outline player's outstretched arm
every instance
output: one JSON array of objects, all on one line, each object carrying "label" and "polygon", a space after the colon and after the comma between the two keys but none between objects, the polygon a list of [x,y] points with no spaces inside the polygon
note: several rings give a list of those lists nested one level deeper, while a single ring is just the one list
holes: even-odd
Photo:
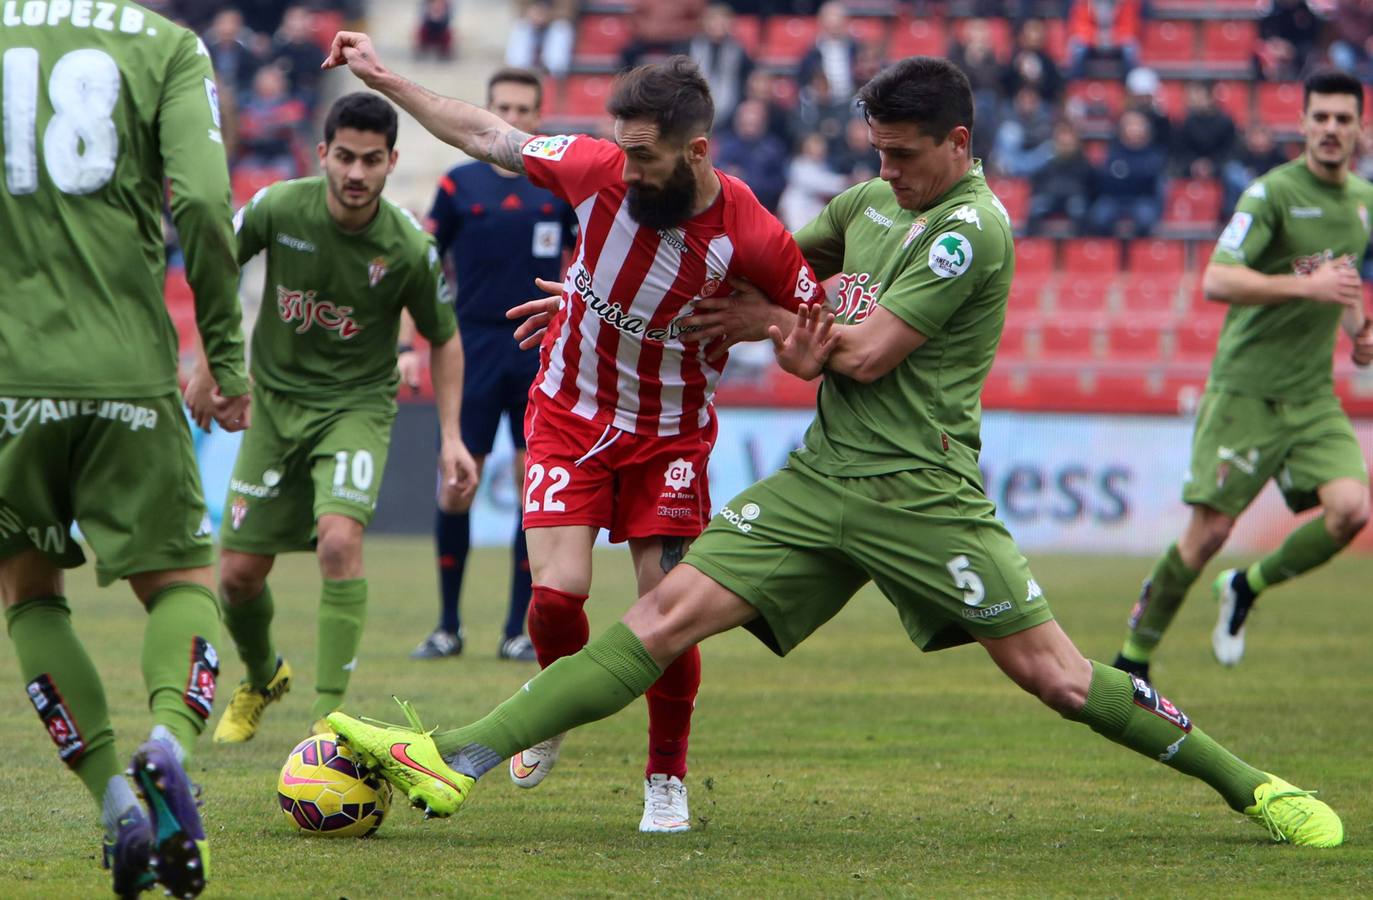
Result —
[{"label": "player's outstretched arm", "polygon": [[1209,299],[1234,305],[1273,305],[1301,299],[1354,307],[1362,304],[1362,284],[1358,273],[1347,256],[1320,264],[1310,275],[1282,274],[1267,275],[1243,265],[1212,262],[1204,270],[1202,283],[1204,294]]},{"label": "player's outstretched arm", "polygon": [[546,292],[549,296],[530,300],[509,309],[506,313],[507,320],[523,319],[514,331],[514,336],[522,350],[534,349],[541,343],[549,323],[561,305],[561,284],[536,277],[535,284],[538,289]]},{"label": "player's outstretched arm", "polygon": [[862,383],[870,383],[889,373],[908,356],[928,340],[927,336],[879,304],[861,324],[837,328],[838,341],[825,366],[828,370],[842,374]]},{"label": "player's outstretched arm", "polygon": [[693,330],[682,333],[681,340],[688,343],[701,343],[717,341],[708,356],[712,360],[722,357],[734,344],[768,339],[774,327],[786,335],[797,318],[788,308],[771,301],[761,289],[744,279],[730,278],[729,283],[735,291],[729,295],[703,298],[693,304]]},{"label": "player's outstretched arm", "polygon": [[383,94],[405,110],[436,137],[473,157],[521,174],[525,171],[521,149],[531,135],[514,128],[491,112],[457,99],[442,96],[392,72],[382,64],[368,35],[354,32],[338,32],[322,68],[329,69],[345,65],[369,87]]},{"label": "player's outstretched arm", "polygon": [[431,347],[431,369],[441,434],[440,468],[445,487],[455,491],[464,499],[470,498],[477,488],[478,476],[475,462],[462,440],[460,431],[461,403],[464,369],[464,357],[460,335],[455,334],[447,340]]},{"label": "player's outstretched arm", "polygon": [[784,370],[804,380],[811,380],[819,375],[837,345],[842,330],[834,327],[834,315],[821,304],[802,304],[795,313],[795,321],[787,333],[775,325],[769,327],[767,333],[772,341],[777,362]]}]

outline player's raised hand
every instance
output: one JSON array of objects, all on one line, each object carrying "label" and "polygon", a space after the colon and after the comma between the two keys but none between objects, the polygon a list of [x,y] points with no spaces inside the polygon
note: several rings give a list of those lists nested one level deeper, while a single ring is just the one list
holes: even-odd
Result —
[{"label": "player's raised hand", "polygon": [[1353,308],[1358,306],[1363,302],[1362,281],[1350,258],[1346,256],[1324,262],[1314,270],[1308,278],[1309,282],[1307,294],[1308,299],[1318,302],[1331,303]]},{"label": "player's raised hand", "polygon": [[839,342],[839,332],[833,331],[834,315],[821,304],[804,304],[797,309],[796,322],[789,334],[783,335],[782,330],[774,325],[769,327],[768,334],[772,341],[779,366],[788,372],[805,380],[811,380],[818,376]]},{"label": "player's raised hand", "polygon": [[1351,356],[1353,363],[1363,369],[1373,364],[1373,318],[1366,321],[1354,339],[1354,346]]},{"label": "player's raised hand", "polygon": [[327,57],[321,65],[321,69],[330,69],[346,65],[355,76],[371,87],[388,72],[380,60],[369,36],[364,33],[341,31],[336,34]]},{"label": "player's raised hand", "polygon": [[479,474],[475,461],[462,440],[449,440],[442,443],[440,451],[440,462],[443,484],[450,496],[455,493],[462,503],[466,503],[474,495],[479,483]]},{"label": "player's raised hand", "polygon": [[511,320],[523,318],[513,334],[519,343],[519,347],[526,350],[537,346],[541,343],[549,322],[558,310],[561,303],[562,286],[560,283],[536,277],[535,284],[537,288],[550,295],[524,302],[506,311],[506,317]]},{"label": "player's raised hand", "polygon": [[230,397],[226,397],[220,393],[218,386],[214,386],[212,398],[214,419],[225,431],[232,432],[241,431],[251,426],[251,393]]}]

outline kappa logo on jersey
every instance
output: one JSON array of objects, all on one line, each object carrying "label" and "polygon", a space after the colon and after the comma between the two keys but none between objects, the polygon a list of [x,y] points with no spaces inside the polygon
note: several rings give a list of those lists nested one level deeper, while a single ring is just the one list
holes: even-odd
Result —
[{"label": "kappa logo on jersey", "polygon": [[871,206],[868,206],[864,213],[867,218],[884,228],[891,228],[894,223],[892,219],[882,214]]},{"label": "kappa logo on jersey", "polygon": [[533,138],[523,146],[522,154],[551,161],[557,161],[561,160],[569,148],[578,139],[578,135],[554,135]]},{"label": "kappa logo on jersey", "polygon": [[979,231],[983,230],[978,211],[972,207],[966,205],[959,208],[949,215],[946,221],[962,221],[962,222],[975,225]]},{"label": "kappa logo on jersey", "polygon": [[386,275],[389,271],[384,257],[375,257],[369,264],[368,270],[369,282],[370,287],[375,288]]},{"label": "kappa logo on jersey", "polygon": [[856,324],[865,320],[876,306],[881,287],[881,282],[869,283],[871,276],[867,273],[843,273],[840,277],[838,288],[838,304],[835,314],[836,320]]},{"label": "kappa logo on jersey", "polygon": [[973,248],[967,238],[958,232],[945,232],[936,238],[929,252],[928,267],[940,278],[951,278],[960,276],[966,272],[970,266],[973,258]]},{"label": "kappa logo on jersey", "polygon": [[316,300],[317,292],[293,290],[277,285],[278,310],[281,320],[286,323],[300,323],[295,329],[295,334],[303,334],[315,326],[338,333],[341,339],[348,340],[357,335],[362,329],[351,316],[354,308],[338,306],[330,301]]},{"label": "kappa logo on jersey", "polygon": [[665,482],[666,486],[676,491],[680,491],[690,487],[696,477],[693,462],[680,457],[669,463],[665,473]]},{"label": "kappa logo on jersey", "polygon": [[817,288],[817,284],[811,277],[807,266],[802,265],[798,272],[794,295],[797,299],[808,303],[815,295]]}]

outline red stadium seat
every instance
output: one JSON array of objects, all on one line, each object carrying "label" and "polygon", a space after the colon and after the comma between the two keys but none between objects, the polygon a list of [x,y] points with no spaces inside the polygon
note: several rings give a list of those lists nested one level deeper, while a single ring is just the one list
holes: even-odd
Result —
[{"label": "red stadium seat", "polygon": [[770,19],[760,54],[763,61],[774,64],[796,65],[816,41],[817,25],[814,16],[775,16]]},{"label": "red stadium seat", "polygon": [[1026,221],[1030,197],[1030,185],[1027,179],[1013,178],[994,178],[988,179],[989,187],[1006,208],[1015,229],[1023,228]]},{"label": "red stadium seat", "polygon": [[879,48],[885,43],[889,29],[889,20],[875,16],[855,16],[849,19],[849,33],[860,42]]},{"label": "red stadium seat", "polygon": [[1063,270],[1072,273],[1116,273],[1120,268],[1120,242],[1112,238],[1086,238],[1067,242],[1064,249]]},{"label": "red stadium seat", "polygon": [[980,399],[984,408],[1005,408],[1014,405],[1021,390],[1019,383],[1022,379],[1018,374],[1014,365],[1009,365],[998,362],[994,364],[983,386]]},{"label": "red stadium seat", "polygon": [[1242,129],[1247,127],[1251,118],[1250,87],[1246,82],[1226,81],[1215,83],[1215,95],[1218,106],[1231,116],[1238,128]]},{"label": "red stadium seat", "polygon": [[1014,246],[1016,262],[1016,279],[1032,274],[1047,275],[1053,271],[1055,266],[1056,250],[1055,243],[1051,240],[1040,238],[1026,238],[1015,241]]},{"label": "red stadium seat", "polygon": [[1145,65],[1156,67],[1165,67],[1191,63],[1195,58],[1195,30],[1192,22],[1166,20],[1145,22],[1139,60]]},{"label": "red stadium seat", "polygon": [[232,171],[231,184],[233,199],[236,206],[243,206],[260,190],[273,184],[293,177],[293,173],[287,170],[273,167],[238,166]]},{"label": "red stadium seat", "polygon": [[1107,333],[1107,357],[1113,361],[1154,361],[1162,358],[1162,349],[1161,340],[1162,328],[1156,323],[1133,321],[1112,324]]},{"label": "red stadium seat", "polygon": [[1020,359],[1028,355],[1030,327],[1022,321],[1008,319],[1003,329],[997,352],[998,358],[1004,358],[1014,360]]},{"label": "red stadium seat", "polygon": [[1082,405],[1086,378],[1078,372],[1055,368],[1050,370],[1031,369],[1027,375],[1023,400],[1017,404],[1023,408],[1036,409],[1075,409]]},{"label": "red stadium seat", "polygon": [[1172,120],[1180,121],[1186,116],[1185,101],[1185,82],[1176,80],[1162,81],[1159,99],[1159,105],[1163,112]]},{"label": "red stadium seat", "polygon": [[762,30],[759,17],[750,15],[739,15],[734,18],[733,36],[751,56],[756,56],[762,40]]},{"label": "red stadium seat", "polygon": [[[998,60],[1005,62],[1009,60],[1012,51],[1013,41],[1010,23],[1007,18],[986,18],[981,20],[988,25],[990,41],[995,55]],[[970,19],[957,19],[954,25],[955,41],[964,41],[964,33]]]},{"label": "red stadium seat", "polygon": [[1203,58],[1206,63],[1213,65],[1239,66],[1249,64],[1252,60],[1257,40],[1257,28],[1255,22],[1230,19],[1206,22],[1203,26]]},{"label": "red stadium seat", "polygon": [[1169,184],[1162,222],[1167,226],[1184,229],[1214,229],[1220,216],[1221,190],[1219,183],[1211,179],[1178,179]]},{"label": "red stadium seat", "polygon": [[898,22],[893,31],[886,52],[887,58],[894,60],[916,55],[935,56],[945,56],[947,51],[946,30],[941,23],[927,19],[903,19]]},{"label": "red stadium seat", "polygon": [[1295,83],[1263,83],[1258,86],[1258,121],[1268,127],[1288,131],[1295,131],[1300,125],[1303,109],[1303,84]]},{"label": "red stadium seat", "polygon": [[1182,277],[1180,272],[1161,272],[1156,274],[1134,271],[1122,279],[1120,287],[1123,313],[1127,322],[1169,322],[1177,316],[1177,299]]},{"label": "red stadium seat", "polygon": [[1146,411],[1152,406],[1157,395],[1157,386],[1147,371],[1106,369],[1097,371],[1088,383],[1090,393],[1094,398],[1093,408],[1098,410],[1140,412]]},{"label": "red stadium seat", "polygon": [[346,22],[343,12],[332,10],[314,12],[311,16],[311,36],[314,42],[326,53],[331,48],[334,37],[340,31],[344,30]]},{"label": "red stadium seat", "polygon": [[1068,42],[1068,34],[1067,23],[1061,19],[1052,19],[1043,21],[1045,28],[1045,43],[1044,48],[1048,55],[1060,66],[1066,65],[1068,58],[1067,46]]},{"label": "red stadium seat", "polygon": [[1097,328],[1060,318],[1055,321],[1046,323],[1040,330],[1041,354],[1045,359],[1075,361],[1090,359],[1096,355],[1096,344]]},{"label": "red stadium seat", "polygon": [[1135,274],[1181,273],[1185,268],[1185,246],[1183,242],[1163,239],[1137,239],[1130,242],[1127,252],[1127,268]]},{"label": "red stadium seat", "polygon": [[1038,320],[1041,315],[1041,305],[1045,289],[1050,279],[1049,273],[1021,272],[1017,270],[1009,291],[1008,304],[1008,317],[1023,320]]},{"label": "red stadium seat", "polygon": [[[1178,324],[1174,331],[1174,355],[1178,360],[1209,361],[1214,355],[1221,324],[1214,318],[1194,318]],[[1223,304],[1212,304],[1218,306]]]},{"label": "red stadium seat", "polygon": [[616,15],[583,15],[578,23],[575,48],[577,57],[585,59],[617,60],[625,44],[629,41],[631,36],[628,18]]},{"label": "red stadium seat", "polygon": [[1109,302],[1115,278],[1114,272],[1070,271],[1064,273],[1058,280],[1053,291],[1055,318],[1067,314],[1079,320],[1084,314],[1094,318],[1104,317],[1109,307]]},{"label": "red stadium seat", "polygon": [[563,84],[561,111],[566,115],[593,117],[605,115],[605,105],[608,100],[613,78],[608,75],[570,75]]},{"label": "red stadium seat", "polygon": [[1085,118],[1097,120],[1104,119],[1114,120],[1120,115],[1124,101],[1124,85],[1117,81],[1089,80],[1082,80],[1069,83],[1066,94],[1069,101],[1082,105]]},{"label": "red stadium seat", "polygon": [[1201,273],[1199,271],[1193,286],[1186,315],[1191,320],[1207,320],[1213,322],[1218,322],[1224,319],[1229,309],[1229,305],[1223,302],[1206,299],[1203,289]]}]

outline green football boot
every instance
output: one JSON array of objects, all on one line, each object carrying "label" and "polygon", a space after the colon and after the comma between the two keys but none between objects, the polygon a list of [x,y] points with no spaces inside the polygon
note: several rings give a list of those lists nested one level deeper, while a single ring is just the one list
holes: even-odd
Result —
[{"label": "green football boot", "polygon": [[416,808],[423,809],[427,817],[448,817],[459,811],[476,780],[452,770],[441,756],[431,736],[432,731],[425,731],[410,704],[396,698],[410,723],[409,727],[392,725],[374,720],[360,720],[339,712],[329,714],[326,721],[342,743],[356,754],[365,767],[401,790]]},{"label": "green football boot", "polygon": [[1344,833],[1341,819],[1327,804],[1314,798],[1314,792],[1302,790],[1273,775],[1267,774],[1270,780],[1256,788],[1254,794],[1256,803],[1243,811],[1246,816],[1267,828],[1275,841],[1292,843],[1297,846],[1327,848],[1339,846],[1343,841]]}]

